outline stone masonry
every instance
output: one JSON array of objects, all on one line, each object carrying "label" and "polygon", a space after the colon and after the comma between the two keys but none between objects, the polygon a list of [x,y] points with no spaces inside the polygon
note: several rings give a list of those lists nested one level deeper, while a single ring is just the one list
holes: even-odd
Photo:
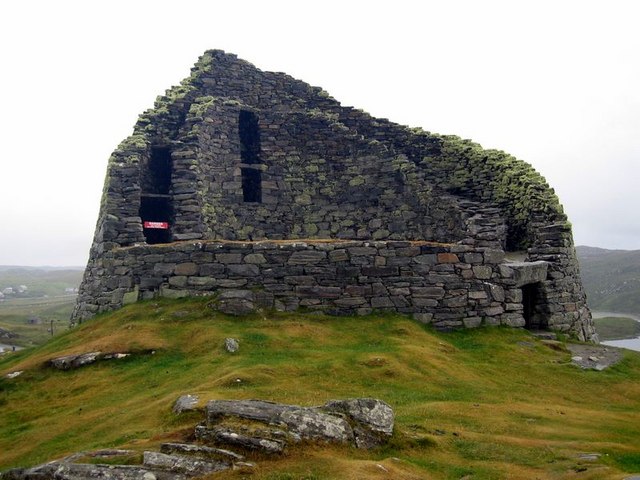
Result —
[{"label": "stone masonry", "polygon": [[[325,92],[281,73],[265,72],[220,50],[205,51],[187,79],[158,98],[154,109],[141,114],[133,132],[111,155],[94,241],[72,321],[79,322],[103,311],[117,309],[129,300],[160,296],[213,295],[223,303],[226,298],[245,298],[248,304],[289,310],[300,306],[338,314],[364,314],[374,310],[392,310],[411,314],[438,327],[477,326],[483,323],[559,329],[584,340],[596,340],[580,279],[570,226],[553,190],[531,166],[500,151],[486,150],[468,141],[404,127],[340,104]],[[517,250],[519,262],[504,260]]]}]

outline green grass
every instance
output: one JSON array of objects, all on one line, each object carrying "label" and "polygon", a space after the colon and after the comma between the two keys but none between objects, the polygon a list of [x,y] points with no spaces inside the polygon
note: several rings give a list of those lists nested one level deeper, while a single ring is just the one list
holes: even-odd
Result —
[{"label": "green grass", "polygon": [[601,340],[613,340],[633,338],[640,336],[640,322],[634,320],[630,318],[620,317],[604,317],[600,318],[594,319],[594,324]]},{"label": "green grass", "polygon": [[[291,452],[287,457],[260,461],[254,479],[351,478],[445,479],[558,478],[587,478],[618,478],[638,471],[640,427],[640,355],[629,351],[619,365],[601,372],[579,370],[570,364],[570,353],[552,350],[521,329],[489,328],[445,334],[437,333],[403,316],[332,317],[294,313],[269,313],[240,318],[228,318],[209,309],[205,298],[141,302],[108,315],[102,315],[37,347],[0,358],[0,469],[31,465],[79,451],[110,447],[130,448],[139,451],[156,447],[164,441],[186,439],[198,421],[198,415],[175,416],[170,409],[179,394],[198,393],[202,400],[257,398],[312,406],[333,398],[366,396],[380,398],[392,405],[396,413],[396,431],[389,445],[375,451],[365,452],[335,445]],[[123,360],[99,363],[75,371],[61,372],[42,366],[48,358],[91,350],[140,352]],[[239,338],[240,350],[232,355],[223,350],[225,337]],[[602,460],[585,464],[576,457],[581,452],[602,452]],[[3,375],[16,369],[26,372],[11,381]],[[246,474],[237,472],[214,478],[244,478]]]},{"label": "green grass", "polygon": [[[69,319],[75,303],[75,296],[65,296],[65,297],[33,299],[35,298],[5,300],[0,305],[0,328],[10,331],[19,336],[0,342],[25,347],[39,345],[50,339],[51,335],[50,329],[53,322],[54,335],[66,331],[69,327]],[[28,322],[33,318],[38,318],[41,323],[33,324]]]}]

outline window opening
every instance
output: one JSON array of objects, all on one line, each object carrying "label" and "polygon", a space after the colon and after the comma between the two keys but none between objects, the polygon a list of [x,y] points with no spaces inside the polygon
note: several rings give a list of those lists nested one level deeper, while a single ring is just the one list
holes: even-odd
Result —
[{"label": "window opening", "polygon": [[171,183],[171,173],[172,169],[171,152],[169,147],[152,147],[147,169],[146,181],[143,185],[143,189],[144,193],[169,194]]},{"label": "window opening", "polygon": [[261,203],[262,199],[261,182],[261,177],[262,173],[259,165],[261,164],[260,153],[260,135],[257,115],[249,111],[241,110],[239,116],[239,131],[240,143],[241,163],[245,165],[255,165],[255,167],[241,167],[243,198],[244,202],[254,202]]}]

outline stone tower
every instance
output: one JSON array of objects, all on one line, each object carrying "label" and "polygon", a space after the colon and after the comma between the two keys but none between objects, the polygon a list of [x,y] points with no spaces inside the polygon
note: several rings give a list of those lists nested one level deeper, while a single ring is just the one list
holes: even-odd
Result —
[{"label": "stone tower", "polygon": [[485,150],[470,141],[408,128],[342,105],[322,90],[280,73],[264,72],[231,54],[216,50],[204,52],[187,79],[158,98],[154,108],[141,115],[132,133],[111,155],[93,244],[72,321],[78,322],[135,300],[159,296],[214,295],[220,304],[250,310],[258,306],[292,310],[300,306],[332,313],[365,314],[378,309],[408,313],[439,328],[501,324],[566,331],[583,340],[596,340],[581,282],[569,223],[554,192],[531,166],[501,151]]}]

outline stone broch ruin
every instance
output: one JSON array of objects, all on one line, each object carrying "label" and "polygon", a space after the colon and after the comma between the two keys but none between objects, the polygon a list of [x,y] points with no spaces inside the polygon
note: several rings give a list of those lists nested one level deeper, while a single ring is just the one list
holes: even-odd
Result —
[{"label": "stone broch ruin", "polygon": [[222,310],[239,314],[260,308],[321,310],[331,314],[361,314],[389,310],[406,313],[437,328],[475,327],[483,324],[561,330],[584,340],[597,340],[580,279],[570,225],[553,190],[531,166],[501,151],[485,150],[470,141],[408,128],[342,105],[320,89],[281,73],[264,72],[232,55],[215,49],[204,54],[183,82],[158,98],[154,108],[141,114],[132,134],[111,155],[94,240],[72,321],[79,322],[132,301],[162,296],[213,295]]}]

